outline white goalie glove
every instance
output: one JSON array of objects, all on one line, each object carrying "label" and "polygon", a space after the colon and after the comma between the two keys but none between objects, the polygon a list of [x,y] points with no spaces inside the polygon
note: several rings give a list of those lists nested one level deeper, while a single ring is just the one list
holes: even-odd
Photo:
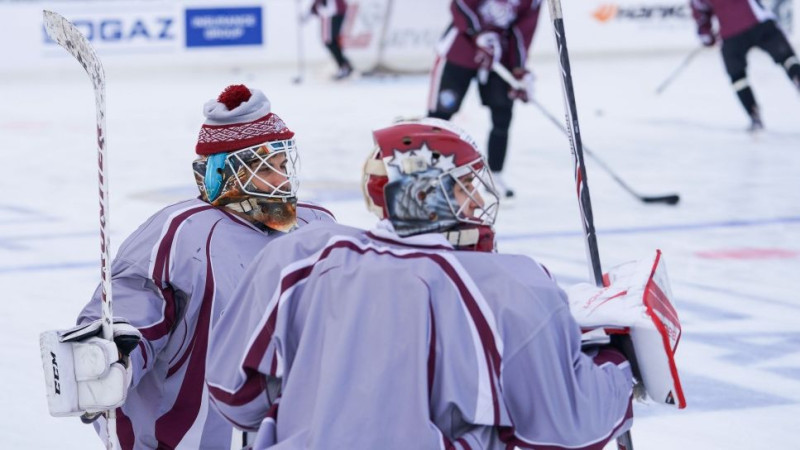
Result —
[{"label": "white goalie glove", "polygon": [[604,289],[588,284],[579,284],[566,289],[572,314],[584,333],[584,344],[609,343],[623,351],[631,364],[635,376],[648,396],[654,401],[684,408],[686,404],[674,358],[681,334],[681,325],[676,311],[670,301],[671,293],[670,285],[659,249],[653,257],[616,266],[604,275]]},{"label": "white goalie glove", "polygon": [[124,403],[132,377],[128,356],[138,344],[141,338],[140,332],[123,319],[115,319],[113,328],[114,332],[114,342],[101,338],[102,325],[100,320],[65,330],[51,330],[40,334],[40,347],[46,385],[49,410],[52,417],[85,415],[91,419],[96,417],[95,413],[119,407]]}]

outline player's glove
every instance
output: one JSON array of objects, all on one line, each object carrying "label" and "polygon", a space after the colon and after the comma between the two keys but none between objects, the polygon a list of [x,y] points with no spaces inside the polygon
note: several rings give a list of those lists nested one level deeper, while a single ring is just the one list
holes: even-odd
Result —
[{"label": "player's glove", "polygon": [[714,46],[716,42],[716,38],[713,33],[709,32],[701,32],[698,36],[703,46],[708,47],[710,47]]},{"label": "player's glove", "polygon": [[685,401],[674,357],[681,334],[681,325],[677,314],[670,301],[671,289],[659,250],[653,257],[620,265],[612,269],[604,277],[606,287],[600,288],[586,284],[580,284],[567,289],[571,313],[584,332],[583,340],[595,343],[608,343],[622,351],[631,364],[634,375],[649,397],[658,402],[685,407]]},{"label": "player's glove", "polygon": [[526,103],[533,98],[534,92],[534,84],[535,78],[533,74],[525,68],[517,67],[512,70],[512,73],[519,82],[517,87],[511,87],[508,93],[509,97],[513,100],[520,100]]},{"label": "player's glove", "polygon": [[502,54],[502,48],[499,34],[493,31],[485,31],[478,34],[475,38],[475,44],[477,49],[475,57],[475,62],[479,64],[478,73],[478,79],[481,84],[485,84],[487,80],[493,64],[500,61]]},{"label": "player's glove", "polygon": [[132,377],[129,355],[136,347],[141,339],[141,333],[125,320],[119,318],[114,320],[114,343],[102,338],[102,322],[99,320],[61,331],[53,330],[40,334],[40,348],[45,377],[50,414],[54,416],[73,416],[86,414],[92,417],[96,417],[95,413],[119,407],[124,403]]}]

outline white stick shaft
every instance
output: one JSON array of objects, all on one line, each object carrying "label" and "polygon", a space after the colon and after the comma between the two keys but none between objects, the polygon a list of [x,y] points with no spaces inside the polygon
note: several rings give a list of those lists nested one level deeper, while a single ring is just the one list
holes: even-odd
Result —
[{"label": "white stick shaft", "polygon": [[[108,177],[105,170],[107,158],[106,146],[105,99],[105,79],[103,66],[94,49],[85,37],[74,25],[61,15],[45,10],[42,15],[47,34],[74,57],[84,67],[92,82],[95,96],[96,114],[98,179],[101,264],[101,303],[103,327],[103,338],[113,341],[113,309],[110,262],[110,242],[108,230],[109,205],[108,184]],[[116,431],[116,417],[114,409],[106,412],[107,420],[107,449],[119,449],[120,447]]]},{"label": "white stick shaft", "polygon": [[516,79],[510,71],[504,66],[500,62],[495,61],[492,65],[492,70],[494,71],[505,81],[514,89],[519,90],[525,89],[525,88],[521,81]]}]

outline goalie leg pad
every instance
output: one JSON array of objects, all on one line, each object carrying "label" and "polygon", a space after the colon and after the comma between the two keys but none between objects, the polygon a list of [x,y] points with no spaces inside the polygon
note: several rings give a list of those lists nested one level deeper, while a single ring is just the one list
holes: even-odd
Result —
[{"label": "goalie leg pad", "polygon": [[40,348],[45,378],[48,406],[52,416],[77,416],[87,412],[96,412],[115,408],[124,403],[131,378],[130,370],[120,363],[117,346],[113,342],[95,337],[77,342],[63,342],[59,332],[54,330],[45,332],[40,335]]}]

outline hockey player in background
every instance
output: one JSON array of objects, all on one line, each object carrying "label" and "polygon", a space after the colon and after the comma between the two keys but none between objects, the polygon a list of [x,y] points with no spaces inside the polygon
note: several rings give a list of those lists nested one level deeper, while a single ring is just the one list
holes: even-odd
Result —
[{"label": "hockey player in background", "polygon": [[[513,197],[514,191],[508,186],[502,173],[506,157],[514,99],[526,102],[533,96],[533,75],[526,69],[527,55],[537,23],[542,0],[453,0],[451,4],[452,22],[437,46],[438,55],[432,68],[428,102],[428,116],[449,119],[459,110],[464,97],[473,78],[477,78],[482,104],[490,109],[492,125],[487,146],[488,163],[501,194],[505,197]],[[510,70],[516,78],[522,81],[523,89],[514,89],[491,70],[493,62],[500,62]]]},{"label": "hockey player in background", "polygon": [[[698,35],[704,46],[714,46],[717,33],[722,41],[721,50],[725,67],[737,96],[751,120],[750,131],[756,131],[764,128],[760,108],[755,98],[747,77],[747,54],[751,48],[758,47],[768,53],[777,64],[781,65],[795,86],[800,90],[800,62],[783,32],[778,28],[773,13],[757,1],[741,0],[691,0],[691,8],[698,27]],[[716,16],[718,23],[718,30],[713,30],[712,20]]]},{"label": "hockey player in background", "polygon": [[[262,91],[235,84],[204,105],[205,122],[200,129],[193,168],[201,196],[166,207],[143,223],[121,246],[112,267],[114,330],[117,347],[97,336],[100,330],[101,305],[100,288],[80,314],[75,328],[57,333],[43,353],[55,352],[62,363],[74,360],[75,373],[95,373],[88,377],[61,372],[60,392],[47,392],[51,398],[69,398],[69,402],[49,406],[53,415],[82,415],[84,421],[95,420],[100,435],[105,439],[105,420],[96,412],[117,408],[117,433],[122,449],[165,448],[230,449],[232,426],[208,405],[204,382],[208,334],[230,302],[233,289],[253,257],[269,242],[312,221],[333,221],[331,214],[318,206],[297,202],[297,153],[293,133],[279,116],[272,112],[270,102]],[[92,346],[112,346],[105,363],[100,359],[90,362],[77,356]]]},{"label": "hockey player in background", "polygon": [[352,73],[353,69],[348,59],[344,56],[341,41],[341,32],[344,21],[347,8],[347,4],[345,0],[313,0],[310,11],[306,18],[315,15],[319,17],[321,22],[321,35],[324,44],[331,54],[339,68],[333,78],[339,80],[349,77]]},{"label": "hockey player in background", "polygon": [[[608,273],[609,288],[578,285],[570,302],[544,267],[526,256],[494,254],[493,226],[499,198],[483,160],[471,138],[447,122],[431,118],[404,122],[374,132],[375,147],[365,165],[363,185],[368,207],[384,219],[371,232],[334,224],[313,224],[269,245],[253,262],[210,339],[207,382],[213,405],[238,427],[258,431],[254,448],[352,449],[527,448],[598,448],[631,426],[634,379],[656,400],[684,405],[673,357],[681,327],[669,300],[669,285],[658,258],[622,266]],[[581,325],[598,335],[582,344]],[[619,342],[607,340],[606,329],[620,331]]]}]

